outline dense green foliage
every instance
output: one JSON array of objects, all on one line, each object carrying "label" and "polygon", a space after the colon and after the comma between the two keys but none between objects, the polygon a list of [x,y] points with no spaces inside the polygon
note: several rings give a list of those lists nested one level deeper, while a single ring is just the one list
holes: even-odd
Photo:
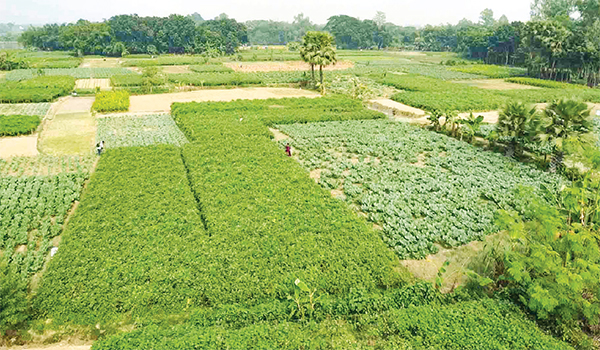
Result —
[{"label": "dense green foliage", "polygon": [[[127,68],[74,68],[64,69],[56,68],[54,69],[42,69],[43,74],[46,76],[70,76],[79,79],[83,79],[94,78],[98,79],[103,78],[109,78],[114,75],[137,74]],[[7,73],[6,80],[13,81],[18,81],[35,78],[40,71],[37,69],[25,69],[23,70],[15,70]]]},{"label": "dense green foliage", "polygon": [[262,80],[258,75],[250,73],[186,73],[182,74],[169,74],[168,77],[169,81],[178,84],[198,86],[221,86],[226,85],[235,86],[246,85],[261,84]]},{"label": "dense green foliage", "polygon": [[0,136],[14,136],[28,134],[34,132],[40,124],[40,116],[14,115],[0,115]]},{"label": "dense green foliage", "polygon": [[189,67],[190,69],[191,70],[197,73],[216,72],[224,72],[229,73],[234,72],[234,70],[228,67],[222,65],[208,64],[205,64],[201,65],[193,65]]},{"label": "dense green foliage", "polygon": [[144,82],[144,80],[142,76],[137,74],[128,74],[124,75],[115,75],[110,78],[111,82],[112,87],[122,87],[141,86]]},{"label": "dense green foliage", "polygon": [[189,299],[192,305],[203,304],[201,276],[204,248],[201,243],[206,237],[197,207],[187,181],[179,149],[164,146],[153,148],[123,148],[107,151],[103,156],[63,237],[59,251],[47,267],[35,306],[58,322],[68,320],[75,323],[95,324],[104,320],[117,318],[128,312],[149,313],[167,310],[174,313],[183,310]]},{"label": "dense green foliage", "polygon": [[30,115],[45,116],[50,108],[50,103],[31,103],[27,104],[0,104],[0,115],[11,115],[15,114],[22,115]]},{"label": "dense green foliage", "polygon": [[342,122],[298,125],[285,125],[280,128],[292,137],[291,143],[297,150],[302,163],[307,170],[320,169],[320,184],[327,189],[344,191],[342,197],[357,210],[366,213],[369,219],[382,227],[384,240],[403,258],[420,258],[437,251],[434,244],[439,243],[444,246],[455,247],[481,238],[498,230],[494,222],[494,214],[498,209],[514,206],[513,192],[518,183],[555,191],[562,185],[560,179],[491,152],[486,152],[460,141],[404,123],[381,121]]},{"label": "dense green foliage", "polygon": [[40,76],[35,78],[18,82],[9,81],[0,85],[0,103],[27,103],[50,102],[57,97],[69,94],[73,89],[75,85],[75,79],[68,76]]},{"label": "dense green foliage", "polygon": [[129,108],[130,103],[129,96],[129,92],[121,90],[117,91],[113,91],[101,92],[96,93],[96,97],[94,102],[92,106],[92,109],[98,112],[104,112],[127,111]]},{"label": "dense green foliage", "polygon": [[[385,118],[384,114],[370,110],[364,109],[361,101],[338,95],[332,95],[313,99],[305,98],[255,100],[239,100],[232,102],[215,102],[180,104],[173,104],[172,113],[196,113],[200,115],[207,115],[222,114],[244,119],[258,119],[268,126],[273,126],[277,124],[320,122],[329,121],[356,120]],[[188,129],[191,120],[187,123],[178,125],[187,135],[192,135],[196,132],[194,128]],[[269,135],[268,131],[263,128],[258,128],[255,133]],[[228,132],[227,128],[223,128],[222,133],[237,133],[234,129]],[[203,123],[201,118],[193,122]]]},{"label": "dense green foliage", "polygon": [[505,81],[520,84],[533,86],[545,88],[566,89],[586,89],[584,85],[571,84],[549,80],[545,80],[532,78],[522,77],[516,77],[512,78],[509,78]]},{"label": "dense green foliage", "polygon": [[476,65],[461,66],[455,67],[451,67],[450,70],[455,71],[473,74],[477,74],[491,78],[508,78],[508,77],[524,75],[527,73],[526,69],[503,66],[478,64]]},{"label": "dense green foliage", "polygon": [[29,27],[18,40],[24,45],[46,50],[71,50],[80,56],[84,54],[100,54],[118,56],[124,56],[130,53],[145,53],[153,55],[160,53],[206,53],[212,55],[223,53],[232,54],[241,43],[247,42],[246,26],[232,19],[222,16],[196,24],[193,18],[174,14],[167,17],[140,17],[136,15],[118,15],[102,22],[96,23],[81,19],[75,23],[63,24],[47,24],[42,27]]},{"label": "dense green foliage", "polygon": [[155,115],[123,116],[109,116],[97,119],[97,133],[96,140],[102,140],[106,143],[105,148],[111,148],[137,146],[144,146],[156,144],[172,144],[177,146],[181,146],[188,141],[168,114],[157,114]]},{"label": "dense green foliage", "polygon": [[383,76],[377,76],[377,81],[405,91],[391,96],[393,100],[415,107],[431,111],[475,111],[496,110],[510,101],[521,101],[527,103],[539,103],[550,102],[563,98],[576,98],[590,102],[600,102],[600,90],[594,89],[542,89],[520,90],[488,90],[457,83],[443,81],[425,76],[387,74]]},{"label": "dense green foliage", "polygon": [[208,58],[199,56],[160,56],[153,59],[127,59],[123,61],[122,65],[125,67],[140,67],[157,66],[180,65],[195,65],[207,63]]},{"label": "dense green foliage", "polygon": [[[78,173],[66,173],[50,176],[30,176],[20,177],[6,176],[0,177],[0,210],[3,214],[0,223],[0,248],[10,260],[10,264],[25,278],[31,274],[40,270],[51,246],[51,239],[61,233],[64,220],[74,201],[78,200],[82,185],[88,174],[82,172]],[[20,245],[26,249],[17,249]]]},{"label": "dense green foliage", "polygon": [[[28,306],[27,291],[27,283],[16,273],[14,268],[6,263],[4,257],[0,262],[0,346],[3,343],[2,338],[7,335],[6,331],[13,331],[21,329],[24,325],[28,318],[27,310]],[[10,335],[14,336],[14,333]]]},{"label": "dense green foliage", "polygon": [[93,344],[93,350],[115,349],[125,350],[145,348],[162,349],[184,349],[192,347],[196,349],[213,349],[217,348],[238,349],[370,349],[374,348],[381,349],[489,349],[570,349],[569,346],[556,340],[540,331],[515,308],[509,304],[492,301],[468,302],[445,306],[413,306],[376,315],[366,315],[347,322],[334,320],[307,324],[287,322],[275,323],[259,323],[236,329],[228,329],[220,327],[202,327],[187,325],[164,328],[152,326]]}]

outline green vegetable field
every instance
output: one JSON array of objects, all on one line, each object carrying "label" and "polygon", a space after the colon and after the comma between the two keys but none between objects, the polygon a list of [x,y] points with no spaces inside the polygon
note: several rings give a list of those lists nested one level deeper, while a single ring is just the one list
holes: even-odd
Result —
[{"label": "green vegetable field", "polygon": [[498,231],[494,223],[494,214],[496,210],[515,206],[512,193],[519,186],[542,187],[556,194],[561,185],[561,179],[491,152],[487,152],[460,141],[404,123],[384,121],[349,121],[340,122],[282,125],[281,130],[292,137],[291,145],[297,149],[302,163],[308,171],[320,171],[320,184],[328,190],[342,190],[343,198],[358,211],[366,213],[370,220],[382,226],[384,239],[401,258],[421,258],[437,251],[436,243],[448,247],[456,247]]},{"label": "green vegetable field", "polygon": [[156,114],[154,115],[118,116],[108,116],[97,119],[98,126],[96,139],[106,141],[106,148],[128,147],[137,146],[146,146],[156,144],[172,144],[180,147],[188,141],[168,114]]}]

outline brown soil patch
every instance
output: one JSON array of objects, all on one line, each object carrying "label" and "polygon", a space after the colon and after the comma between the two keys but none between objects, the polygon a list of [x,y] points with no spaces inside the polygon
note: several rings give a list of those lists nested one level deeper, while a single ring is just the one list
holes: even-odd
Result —
[{"label": "brown soil patch", "polygon": [[99,59],[84,59],[81,65],[79,66],[82,68],[115,68],[120,66],[121,59],[117,58],[101,58]]},{"label": "brown soil patch", "polygon": [[320,179],[321,175],[322,169],[315,169],[311,171],[310,172],[310,178],[314,180],[318,183]]},{"label": "brown soil patch", "polygon": [[344,190],[334,189],[336,190],[331,190],[331,193],[332,197],[337,198],[344,200],[345,200],[346,196],[343,191]]},{"label": "brown soil patch", "polygon": [[474,80],[454,81],[452,82],[458,83],[465,84],[479,88],[483,89],[496,90],[517,90],[540,89],[537,87],[521,84],[511,83],[506,81],[502,79],[476,79]]},{"label": "brown soil patch", "polygon": [[290,138],[289,136],[283,133],[278,130],[273,128],[269,128],[269,129],[273,134],[274,136],[274,140],[277,141],[285,140]]},{"label": "brown soil patch", "polygon": [[449,292],[465,281],[465,276],[464,271],[471,259],[483,248],[483,242],[475,241],[466,245],[452,249],[440,249],[436,254],[427,256],[424,260],[402,260],[400,264],[407,268],[416,278],[431,282],[435,281],[439,269],[443,266],[444,262],[449,261],[450,265],[446,268],[446,272],[442,277],[443,281],[442,292]]},{"label": "brown soil patch", "polygon": [[94,89],[98,87],[102,90],[110,90],[111,88],[111,84],[110,79],[77,79],[75,88],[78,89]]},{"label": "brown soil patch", "polygon": [[25,156],[29,157],[36,156],[39,154],[37,147],[37,141],[38,137],[37,134],[27,136],[9,137],[0,138],[0,158],[9,158],[17,156]]},{"label": "brown soil patch", "polygon": [[83,155],[91,153],[94,145],[96,130],[95,118],[88,112],[82,113],[63,113],[55,115],[52,119],[46,121],[40,139],[40,149],[45,153],[58,156],[65,155]]},{"label": "brown soil patch", "polygon": [[74,345],[66,343],[57,343],[59,344],[43,345],[35,345],[13,346],[9,349],[16,350],[87,350],[91,349],[91,345]]},{"label": "brown soil patch", "polygon": [[426,154],[422,153],[421,153],[417,155],[418,162],[411,164],[414,166],[422,168],[425,168],[426,166],[425,162],[427,157]]},{"label": "brown soil patch", "polygon": [[369,101],[371,109],[377,110],[387,114],[391,116],[403,116],[413,118],[421,118],[426,116],[426,112],[420,109],[416,108],[394,101],[390,99],[378,99]]},{"label": "brown soil patch", "polygon": [[23,253],[27,252],[27,245],[20,245],[16,247],[15,252],[18,253]]},{"label": "brown soil patch", "polygon": [[163,72],[166,73],[172,74],[185,73],[191,73],[192,71],[190,70],[188,65],[175,65],[171,66],[161,66]]},{"label": "brown soil patch", "polygon": [[94,97],[73,97],[69,96],[64,99],[59,105],[57,105],[55,113],[65,113],[86,112],[90,112],[93,103],[95,99]]},{"label": "brown soil patch", "polygon": [[[306,71],[310,70],[310,65],[302,61],[288,61],[284,62],[230,62],[223,64],[237,72],[261,72],[284,71]],[[341,61],[333,65],[325,67],[322,69],[328,71],[349,69],[354,67],[354,63],[350,61]]]},{"label": "brown soil patch", "polygon": [[[484,117],[483,121],[484,123],[495,124],[498,122],[499,115],[499,111],[491,111],[487,112],[474,112],[473,114],[475,117],[482,116]],[[461,113],[460,112],[459,117],[463,119],[467,119],[470,115],[470,113],[466,112],[465,113]]]},{"label": "brown soil patch", "polygon": [[307,97],[312,98],[321,96],[317,93],[305,90],[288,88],[238,88],[234,89],[212,89],[166,94],[131,96],[129,112],[135,113],[144,112],[169,112],[173,102],[185,102],[224,101],[231,101],[239,99],[262,99],[292,97]]}]

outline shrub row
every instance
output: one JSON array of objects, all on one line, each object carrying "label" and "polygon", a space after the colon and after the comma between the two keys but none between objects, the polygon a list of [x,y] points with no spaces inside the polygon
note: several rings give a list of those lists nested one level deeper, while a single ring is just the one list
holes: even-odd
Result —
[{"label": "shrub row", "polygon": [[130,103],[129,96],[129,92],[123,90],[114,91],[100,92],[96,94],[95,100],[92,106],[92,109],[99,112],[104,112],[127,111],[129,108]]},{"label": "shrub row", "polygon": [[12,136],[28,134],[34,132],[40,124],[40,116],[18,115],[0,115],[0,136]]},{"label": "shrub row", "polygon": [[123,350],[149,348],[156,349],[214,349],[218,348],[235,349],[411,349],[419,350],[434,349],[510,349],[518,350],[533,349],[572,349],[571,347],[543,333],[517,309],[511,305],[491,300],[485,300],[445,306],[416,306],[375,315],[363,316],[351,322],[331,320],[321,322],[299,323],[288,322],[274,323],[259,323],[235,330],[218,327],[197,327],[189,324],[166,328],[152,326],[95,343],[92,350]]},{"label": "shrub row", "polygon": [[143,82],[143,77],[140,75],[126,74],[128,75],[117,75],[113,76],[110,78],[112,87],[116,87],[142,86]]},{"label": "shrub row", "polygon": [[571,84],[567,83],[550,80],[546,80],[533,78],[523,77],[514,77],[512,78],[504,79],[508,82],[539,87],[545,88],[560,89],[587,89],[587,86],[575,84]]},{"label": "shrub row", "polygon": [[169,81],[173,83],[196,86],[223,86],[256,85],[262,83],[262,79],[257,75],[250,73],[225,73],[227,74],[219,73],[188,73],[186,74],[169,74],[168,77]]},{"label": "shrub row", "polygon": [[75,78],[68,76],[42,76],[31,79],[18,82],[6,82],[0,86],[0,103],[29,103],[50,102],[57,97],[66,95],[73,91],[75,84]]}]

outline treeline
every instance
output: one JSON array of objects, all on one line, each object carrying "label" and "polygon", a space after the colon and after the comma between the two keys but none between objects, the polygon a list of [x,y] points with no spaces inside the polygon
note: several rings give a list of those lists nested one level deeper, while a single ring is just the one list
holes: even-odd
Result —
[{"label": "treeline", "polygon": [[191,16],[171,15],[167,17],[140,17],[136,15],[121,15],[115,16],[104,22],[95,23],[85,20],[80,20],[76,23],[64,24],[48,24],[41,27],[31,27],[24,32],[18,40],[25,46],[38,48],[44,50],[66,50],[73,51],[78,55],[95,54],[121,56],[128,54],[194,53],[221,54],[233,54],[239,45],[247,42],[247,30],[245,25],[229,18],[224,14],[212,20],[204,21],[199,15],[195,14]]}]

